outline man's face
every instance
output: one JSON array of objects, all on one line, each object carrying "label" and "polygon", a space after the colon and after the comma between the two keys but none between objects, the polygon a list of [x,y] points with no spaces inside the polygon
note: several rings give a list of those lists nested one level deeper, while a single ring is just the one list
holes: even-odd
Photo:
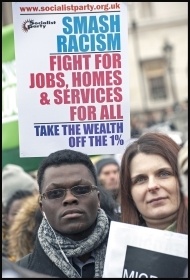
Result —
[{"label": "man's face", "polygon": [[111,191],[118,190],[119,188],[119,167],[115,164],[107,164],[102,168],[98,178],[101,184],[107,189]]},{"label": "man's face", "polygon": [[[99,192],[96,190],[94,190],[90,193],[85,195],[79,196],[75,196],[69,191],[67,191],[65,197],[58,198],[54,199],[43,198],[41,208],[45,213],[48,220],[50,224],[54,229],[68,237],[75,240],[79,240],[84,238],[89,235],[92,230],[95,221],[97,216],[97,211],[100,205],[99,196]],[[57,189],[70,189],[74,186],[81,185],[95,185],[94,179],[91,173],[87,167],[82,164],[71,164],[54,167],[49,167],[45,170],[43,183],[42,186],[42,193],[52,190]]]}]

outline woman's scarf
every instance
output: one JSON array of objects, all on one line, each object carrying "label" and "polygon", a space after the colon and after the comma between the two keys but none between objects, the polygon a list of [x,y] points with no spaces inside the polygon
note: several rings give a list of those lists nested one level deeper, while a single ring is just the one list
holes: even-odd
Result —
[{"label": "woman's scarf", "polygon": [[109,229],[109,222],[107,217],[103,209],[99,208],[98,210],[97,221],[96,225],[93,231],[90,236],[80,241],[75,241],[68,238],[55,231],[56,239],[53,231],[46,220],[47,219],[43,219],[38,231],[38,235],[39,241],[45,253],[56,266],[69,278],[81,278],[81,277],[72,265],[66,261],[61,252],[61,250],[64,252],[67,258],[74,257],[78,257],[93,251],[95,256],[95,278],[101,278],[103,273],[104,264],[107,244]]}]

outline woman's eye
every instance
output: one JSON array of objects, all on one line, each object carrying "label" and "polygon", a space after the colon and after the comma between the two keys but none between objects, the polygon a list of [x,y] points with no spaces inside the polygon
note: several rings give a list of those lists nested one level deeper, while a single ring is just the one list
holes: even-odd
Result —
[{"label": "woman's eye", "polygon": [[15,212],[10,214],[13,216],[16,216],[17,214],[17,212]]},{"label": "woman's eye", "polygon": [[142,177],[140,178],[139,179],[138,177],[137,182],[142,182],[146,179]]},{"label": "woman's eye", "polygon": [[160,174],[161,177],[167,177],[171,175],[172,174],[168,171],[161,171]]},{"label": "woman's eye", "polygon": [[135,179],[133,183],[134,184],[140,184],[144,182],[145,181],[145,177],[139,177]]}]

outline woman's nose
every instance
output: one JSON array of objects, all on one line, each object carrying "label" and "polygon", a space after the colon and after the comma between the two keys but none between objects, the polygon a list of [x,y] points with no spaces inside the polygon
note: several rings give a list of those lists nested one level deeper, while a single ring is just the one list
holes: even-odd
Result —
[{"label": "woman's nose", "polygon": [[147,185],[148,191],[154,191],[160,188],[159,184],[155,177],[150,177],[148,181],[148,187]]}]

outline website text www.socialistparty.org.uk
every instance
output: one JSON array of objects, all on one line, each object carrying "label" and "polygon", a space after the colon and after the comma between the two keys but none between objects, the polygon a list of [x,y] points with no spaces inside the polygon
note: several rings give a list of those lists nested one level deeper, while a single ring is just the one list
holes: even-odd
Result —
[{"label": "website text www.socialistparty.org.uk", "polygon": [[111,11],[119,11],[120,9],[120,3],[116,2],[117,3],[113,3],[101,4],[101,3],[96,5],[92,4],[78,5],[73,4],[69,5],[65,4],[59,5],[54,5],[38,6],[24,7],[20,7],[20,12],[23,13],[35,13],[54,12],[74,12],[72,13],[81,12],[92,12]]}]

